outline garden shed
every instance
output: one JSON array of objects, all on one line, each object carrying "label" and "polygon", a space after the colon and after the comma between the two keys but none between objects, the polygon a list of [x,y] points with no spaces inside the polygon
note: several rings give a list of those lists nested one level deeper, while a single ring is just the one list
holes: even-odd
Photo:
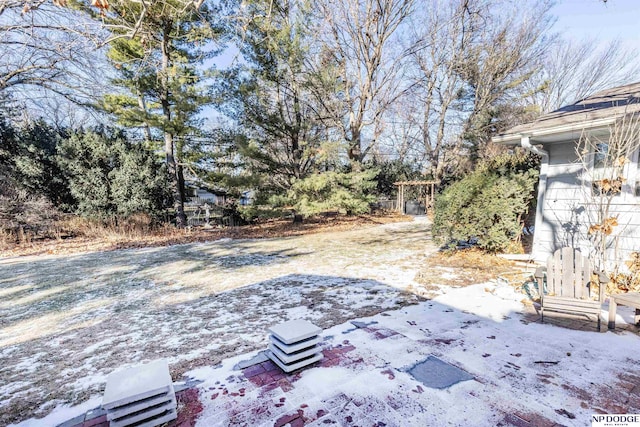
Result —
[{"label": "garden shed", "polygon": [[544,115],[533,122],[516,126],[493,138],[496,143],[521,146],[541,156],[541,166],[539,182],[532,257],[541,263],[559,247],[570,246],[592,256],[610,269],[614,264],[622,267],[632,252],[640,250],[640,164],[638,151],[640,146],[640,82],[603,91]]}]

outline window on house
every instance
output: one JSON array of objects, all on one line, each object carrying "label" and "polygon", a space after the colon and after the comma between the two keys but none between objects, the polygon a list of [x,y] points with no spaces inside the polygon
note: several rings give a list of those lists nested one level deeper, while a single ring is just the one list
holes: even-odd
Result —
[{"label": "window on house", "polygon": [[[592,187],[593,195],[598,196],[616,196],[622,194],[625,179],[623,178],[625,161],[621,161],[627,157],[623,156],[618,156],[617,152],[612,152],[612,147],[607,142],[599,142],[594,144],[593,153],[593,166],[591,174],[592,178]],[[640,194],[640,188],[636,187],[636,194]]]},{"label": "window on house", "polygon": [[609,150],[609,144],[605,143],[596,143],[594,149],[594,169],[604,169],[607,165],[607,158]]}]

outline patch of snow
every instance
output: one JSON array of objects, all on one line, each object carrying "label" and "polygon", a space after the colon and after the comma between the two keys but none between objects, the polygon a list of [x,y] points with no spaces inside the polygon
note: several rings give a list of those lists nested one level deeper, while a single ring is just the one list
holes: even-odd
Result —
[{"label": "patch of snow", "polygon": [[108,346],[113,344],[115,340],[115,338],[108,338],[86,347],[83,351],[85,353],[89,354],[93,353],[97,350],[102,347]]},{"label": "patch of snow", "polygon": [[47,353],[41,352],[33,355],[29,357],[24,357],[15,365],[15,369],[20,370],[26,374],[34,372],[42,365],[40,361],[43,357],[47,356]]},{"label": "patch of snow", "polygon": [[448,292],[435,298],[434,301],[449,307],[470,312],[476,315],[488,318],[497,322],[503,321],[505,317],[514,312],[521,311],[523,295],[514,291],[514,287],[504,286],[497,287],[495,284],[489,283],[475,285],[452,289]]},{"label": "patch of snow", "polygon": [[28,389],[30,383],[25,381],[17,381],[12,383],[11,383],[0,386],[0,396],[8,400],[18,397],[17,392],[21,391],[24,395],[24,390]]},{"label": "patch of snow", "polygon": [[9,424],[8,427],[36,427],[55,426],[73,418],[84,414],[90,410],[99,407],[101,403],[102,397],[95,397],[75,406],[70,406],[66,404],[57,405],[46,417],[40,419],[32,418],[23,421],[16,424]]},{"label": "patch of snow", "polygon": [[303,371],[301,377],[296,383],[296,389],[298,386],[307,388],[310,390],[315,390],[317,398],[327,398],[334,394],[336,389],[345,383],[352,380],[356,377],[357,373],[350,369],[339,367],[322,369],[310,369]]}]

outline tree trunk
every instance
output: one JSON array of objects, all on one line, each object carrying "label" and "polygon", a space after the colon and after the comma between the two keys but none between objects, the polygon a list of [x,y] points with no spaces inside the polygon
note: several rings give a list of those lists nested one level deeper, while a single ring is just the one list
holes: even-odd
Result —
[{"label": "tree trunk", "polygon": [[297,179],[303,178],[303,172],[301,167],[302,153],[300,146],[300,132],[302,125],[302,119],[300,102],[298,94],[298,89],[295,81],[294,80],[292,86],[294,99],[293,97],[294,116],[295,122],[292,130],[293,130],[291,137],[291,143],[292,155],[294,163],[294,174]]},{"label": "tree trunk", "polygon": [[186,216],[184,212],[184,196],[183,185],[181,185],[181,168],[177,165],[174,154],[174,146],[173,135],[169,132],[165,131],[164,135],[165,145],[165,152],[169,183],[173,200],[173,205],[176,216],[176,226],[182,228],[186,226]]},{"label": "tree trunk", "polygon": [[146,104],[144,97],[138,88],[136,93],[139,107],[144,113],[145,117],[143,126],[143,130],[145,137],[146,142],[150,142],[152,138],[151,129],[147,117],[148,112]]},{"label": "tree trunk", "polygon": [[174,134],[170,128],[171,116],[171,110],[169,96],[169,67],[170,63],[169,42],[169,33],[172,26],[168,23],[165,27],[163,34],[162,51],[162,67],[161,71],[162,91],[160,98],[165,121],[164,130],[165,154],[168,176],[173,200],[173,204],[176,216],[176,226],[183,229],[187,224],[186,216],[184,210],[184,187],[181,169],[178,164],[175,154]]},{"label": "tree trunk", "polygon": [[362,171],[362,159],[363,159],[361,143],[361,133],[359,125],[351,125],[351,138],[349,142],[348,153],[348,159],[349,157],[352,172],[358,172]]}]

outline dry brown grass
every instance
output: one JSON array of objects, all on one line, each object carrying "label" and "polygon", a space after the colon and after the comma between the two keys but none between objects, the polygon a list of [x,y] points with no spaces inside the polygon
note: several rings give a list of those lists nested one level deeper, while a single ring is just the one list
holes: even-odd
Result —
[{"label": "dry brown grass", "polygon": [[160,246],[209,241],[224,238],[268,238],[293,236],[331,231],[343,231],[387,223],[408,221],[410,217],[388,212],[387,213],[353,216],[320,217],[306,219],[302,224],[293,224],[291,220],[279,219],[266,220],[255,224],[238,227],[205,228],[199,227],[180,229],[167,225],[153,227],[150,221],[142,217],[133,219],[126,223],[101,223],[82,219],[77,217],[68,219],[65,223],[60,224],[60,229],[65,231],[59,233],[58,239],[32,239],[20,241],[4,239],[0,247],[0,257],[4,257],[49,254],[62,254]]},{"label": "dry brown grass", "polygon": [[464,250],[438,252],[428,257],[424,266],[418,274],[415,280],[428,288],[435,285],[464,286],[485,282],[498,277],[512,274],[516,270],[514,263],[494,255],[473,248]]}]

